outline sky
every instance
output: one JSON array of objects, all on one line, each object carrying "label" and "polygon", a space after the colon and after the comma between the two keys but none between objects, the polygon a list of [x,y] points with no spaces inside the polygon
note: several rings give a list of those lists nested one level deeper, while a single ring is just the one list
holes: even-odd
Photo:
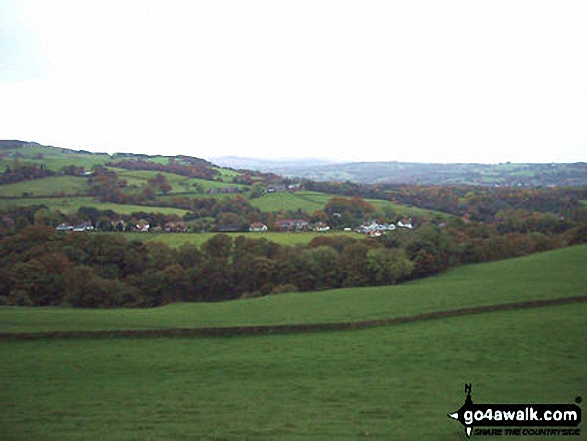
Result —
[{"label": "sky", "polygon": [[325,158],[346,161],[475,162],[587,162],[587,4],[586,0],[344,1],[210,0],[204,1],[0,0],[0,139],[15,139],[91,151],[176,155],[184,154],[207,159],[222,156],[274,158]]}]

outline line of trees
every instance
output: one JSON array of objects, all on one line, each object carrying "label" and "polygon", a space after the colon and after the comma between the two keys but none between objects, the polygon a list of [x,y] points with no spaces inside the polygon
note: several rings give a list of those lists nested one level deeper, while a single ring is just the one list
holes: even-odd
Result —
[{"label": "line of trees", "polygon": [[220,174],[214,167],[214,165],[204,160],[196,160],[185,163],[185,157],[183,163],[170,157],[167,164],[160,163],[141,159],[124,159],[116,161],[110,161],[105,165],[131,170],[142,170],[164,172],[168,172],[187,177],[204,179],[208,180],[212,180]]},{"label": "line of trees", "polygon": [[6,166],[5,171],[0,176],[0,185],[15,183],[30,180],[44,178],[58,174],[48,169],[42,164],[38,166],[36,165],[29,165],[21,164],[16,162],[12,165]]},{"label": "line of trees", "polygon": [[578,221],[587,221],[587,207],[580,202],[587,199],[587,187],[558,187],[548,188],[526,187],[521,188],[472,186],[462,185],[457,186],[419,185],[392,185],[386,184],[370,185],[348,182],[341,183],[304,181],[305,189],[332,194],[387,200],[403,205],[410,205],[460,216],[465,216],[473,221],[492,222],[499,211],[520,209],[545,213],[549,212]]},{"label": "line of trees", "polygon": [[523,233],[516,231],[499,232],[495,226],[455,219],[443,228],[430,224],[413,231],[398,232],[378,238],[359,239],[350,235],[342,236],[319,235],[307,245],[282,246],[262,238],[217,234],[200,247],[187,243],[176,249],[164,244],[127,239],[119,235],[93,233],[83,234],[61,234],[48,227],[30,226],[0,237],[0,303],[15,305],[63,305],[79,307],[153,307],[179,301],[214,302],[291,291],[307,291],[346,287],[392,284],[435,274],[455,265],[514,257],[563,246],[587,243],[587,222],[559,233],[552,231]]}]

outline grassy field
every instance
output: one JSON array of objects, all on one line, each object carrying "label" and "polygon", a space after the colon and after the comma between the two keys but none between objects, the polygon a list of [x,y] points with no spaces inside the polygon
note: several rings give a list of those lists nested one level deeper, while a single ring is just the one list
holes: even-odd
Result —
[{"label": "grassy field", "polygon": [[83,177],[69,176],[53,176],[47,178],[28,181],[4,185],[0,185],[0,196],[5,197],[20,197],[26,193],[31,196],[39,196],[58,195],[61,191],[65,194],[86,194],[90,189],[87,183],[87,178]]},{"label": "grassy field", "polygon": [[219,167],[213,167],[213,169],[219,172],[220,177],[223,182],[228,183],[232,185],[232,180],[236,177],[242,174],[234,170],[230,170],[225,168]]},{"label": "grassy field", "polygon": [[[240,187],[248,189],[248,187],[243,185],[226,183],[186,177],[171,173],[162,172],[173,189],[168,194],[179,193],[192,193],[195,197],[198,193],[198,189],[207,194],[211,189],[226,187]],[[128,170],[119,168],[109,167],[116,172],[120,179],[126,179],[129,186],[135,185],[139,187],[144,187],[147,183],[148,179],[152,178],[159,172],[138,170]]]},{"label": "grassy field", "polygon": [[0,307],[0,332],[62,331],[87,330],[189,328],[202,327],[291,324],[300,323],[321,323],[347,321],[358,321],[406,316],[428,312],[530,300],[586,295],[587,274],[584,270],[587,259],[587,244],[514,259],[457,268],[439,276],[394,286],[343,289],[309,293],[291,293],[252,299],[210,304],[176,304],[150,309],[81,310],[61,308],[34,308]]},{"label": "grassy field", "polygon": [[[44,204],[51,208],[58,208],[63,206],[67,212],[75,211],[81,205],[100,207],[90,198],[69,198],[63,203],[59,200],[39,200],[44,196],[54,196],[63,192],[68,195],[77,194],[83,195],[88,192],[87,178],[70,176],[58,176],[0,186],[0,197],[15,197],[19,199],[5,200],[0,200],[0,209],[7,209],[14,206],[23,206],[37,204]],[[306,213],[311,214],[318,210],[323,210],[328,201],[335,196],[322,193],[306,191],[282,192],[266,194],[250,201],[253,206],[265,212],[295,211],[299,209]],[[192,198],[212,197],[217,198],[235,197],[235,194],[221,194],[209,195],[210,190],[228,186],[245,188],[245,192],[242,196],[247,197],[248,186],[183,177],[170,173],[163,173],[172,187],[168,195],[159,195],[160,201],[170,201],[177,193]],[[435,217],[451,217],[446,214],[418,208],[401,206],[388,201],[367,199],[378,209],[377,217],[387,218],[391,212],[394,216],[406,217],[417,216],[422,219],[431,219]],[[156,172],[127,170],[110,167],[118,174],[119,178],[127,181],[126,193],[133,194],[138,193],[146,186],[148,179],[154,176]],[[121,210],[119,206],[116,211],[122,213],[129,213],[133,211],[140,211],[129,205],[130,208]],[[176,212],[184,210],[170,211],[166,208],[159,208],[155,211],[166,213]],[[100,206],[111,205],[102,203]]]},{"label": "grassy field", "polygon": [[[57,150],[42,146],[27,146],[17,150],[18,155],[11,158],[4,158],[1,162],[5,165],[11,165],[15,159],[21,163],[26,164],[44,165],[49,169],[53,171],[59,171],[65,166],[74,164],[78,166],[82,166],[89,170],[95,165],[102,165],[111,160],[110,156],[106,154],[90,154],[68,153],[62,153],[61,150]],[[43,156],[40,160],[35,157],[40,154]]]},{"label": "grassy field", "polygon": [[[281,192],[265,194],[258,198],[252,200],[251,204],[263,211],[276,212],[288,210],[294,211],[298,209],[310,214],[318,210],[323,210],[330,199],[337,196],[323,193],[308,191],[299,191],[295,192]],[[387,211],[395,212],[395,215],[404,217],[417,216],[424,219],[429,219],[438,215],[445,217],[451,216],[443,213],[412,207],[403,206],[382,200],[366,199],[365,200],[375,206],[378,211],[378,216],[385,216]]]},{"label": "grassy field", "polygon": [[5,199],[0,200],[0,210],[18,206],[39,205],[44,205],[51,209],[57,209],[66,214],[73,213],[83,206],[90,207],[94,207],[101,210],[111,210],[120,214],[129,214],[133,212],[150,212],[170,214],[176,214],[181,217],[187,212],[186,210],[164,207],[158,207],[144,206],[125,204],[118,204],[106,202],[98,202],[92,197],[67,197],[63,198],[31,198],[13,199],[9,200]]},{"label": "grassy field", "polygon": [[[587,332],[587,304],[467,316],[358,331],[254,337],[203,339],[132,339],[7,342],[0,344],[0,438],[4,440],[308,440],[412,440],[457,441],[466,439],[461,425],[446,416],[464,403],[463,383],[472,382],[475,403],[570,403],[587,393],[587,353],[579,345]],[[486,436],[486,440],[504,439]],[[539,437],[550,441],[556,437]],[[524,440],[537,438],[515,437]]]},{"label": "grassy field", "polygon": [[[88,192],[87,178],[68,176],[59,176],[48,178],[0,186],[0,196],[19,197],[25,195],[38,197],[63,193],[67,194],[84,194]],[[309,191],[299,191],[297,192],[281,192],[266,194],[251,201],[252,205],[264,212],[294,211],[299,210],[311,214],[318,210],[322,210],[333,195]],[[18,150],[20,163],[44,164],[48,169],[59,171],[64,166],[74,164],[90,170],[93,165],[104,164],[113,159],[107,155],[94,155],[71,153],[67,154],[57,150],[36,146],[30,146]],[[161,200],[168,200],[178,193],[190,197],[208,197],[210,190],[225,187],[240,187],[246,190],[243,194],[246,198],[251,186],[233,184],[232,179],[239,174],[232,170],[215,167],[220,174],[217,181],[189,178],[171,173],[163,173],[172,187],[167,196],[161,196]],[[381,219],[416,216],[425,220],[437,217],[449,217],[449,215],[415,207],[406,207],[386,201],[366,199],[378,209],[377,216]],[[157,171],[129,170],[108,166],[117,173],[118,177],[127,181],[127,187],[123,190],[130,195],[136,195],[146,186],[148,179],[153,177]],[[0,209],[39,203],[37,199],[23,198],[15,201],[0,201]],[[69,200],[65,205],[68,212],[75,211],[79,205]],[[2,158],[2,164],[11,165],[16,158]],[[233,197],[233,194],[215,194],[215,198]],[[167,158],[150,158],[159,162],[166,162]],[[136,211],[133,207],[119,212],[124,213]],[[62,204],[54,204],[50,201],[43,201],[46,205],[57,206]],[[164,208],[157,211],[169,213]],[[35,158],[39,154],[43,155],[42,159]]]},{"label": "grassy field", "polygon": [[[62,192],[69,194],[87,193],[90,189],[87,183],[87,177],[67,176],[53,176],[50,177],[0,186],[0,196],[15,197],[20,197],[25,193],[36,196],[56,195]],[[201,179],[189,178],[170,173],[162,173],[167,179],[172,188],[169,194],[180,193],[190,193],[194,196],[198,196],[202,194],[208,194],[211,189],[226,187],[228,183],[209,181]],[[120,179],[126,180],[128,186],[126,191],[132,190],[133,185],[140,189],[146,186],[149,179],[155,176],[156,172],[148,171],[135,171],[109,167],[111,170],[115,171]],[[243,187],[246,191],[249,187],[236,184],[230,184],[231,187]]]},{"label": "grassy field", "polygon": [[324,209],[325,205],[332,196],[316,192],[302,191],[296,192],[280,192],[264,194],[261,197],[251,200],[251,204],[256,207],[265,212],[276,212],[288,210],[294,211],[298,209],[310,214],[315,211]]}]

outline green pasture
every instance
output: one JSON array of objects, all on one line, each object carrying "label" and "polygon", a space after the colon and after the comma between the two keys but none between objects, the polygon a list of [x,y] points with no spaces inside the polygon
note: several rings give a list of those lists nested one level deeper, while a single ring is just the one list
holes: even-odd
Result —
[{"label": "green pasture", "polygon": [[223,182],[232,184],[232,180],[236,177],[240,175],[240,173],[234,170],[232,170],[220,167],[214,167],[212,168],[218,172],[219,172],[220,178]]},{"label": "green pasture", "polygon": [[[77,339],[16,342],[3,342],[0,349],[0,438],[4,440],[229,440],[410,440],[455,441],[465,440],[463,426],[446,416],[464,404],[464,383],[473,383],[473,401],[480,403],[574,403],[575,397],[587,396],[587,352],[580,348],[587,330],[587,305],[581,304],[484,314],[354,331],[252,337],[190,339],[182,338],[85,340]],[[485,436],[483,440],[500,440],[505,438]],[[520,436],[518,440],[538,439]],[[557,437],[539,437],[546,441]]]},{"label": "green pasture", "polygon": [[165,164],[165,165],[169,163],[169,157],[158,155],[154,156],[150,156],[148,159],[149,162],[152,162],[161,164]]},{"label": "green pasture", "polygon": [[0,332],[64,331],[87,330],[146,329],[182,328],[340,322],[390,318],[476,306],[583,295],[587,294],[587,273],[584,268],[587,261],[587,244],[502,261],[459,267],[438,276],[393,286],[339,289],[308,293],[292,293],[218,303],[180,303],[152,309],[89,309],[0,307]]},{"label": "green pasture", "polygon": [[[264,212],[296,211],[298,209],[310,214],[318,210],[323,210],[328,202],[334,197],[340,197],[338,196],[324,193],[309,191],[298,191],[294,192],[278,192],[265,194],[258,198],[251,200],[251,204]],[[415,216],[425,219],[429,219],[439,215],[445,217],[451,217],[449,215],[442,213],[415,207],[407,207],[383,200],[369,199],[365,199],[365,201],[375,206],[379,216],[386,217],[390,214],[406,217]]]},{"label": "green pasture", "polygon": [[202,192],[207,193],[212,189],[216,189],[226,187],[242,187],[247,188],[249,187],[237,184],[229,184],[222,182],[205,180],[194,178],[189,178],[179,175],[171,173],[163,172],[139,170],[129,170],[111,167],[117,174],[119,178],[127,180],[129,186],[143,187],[147,185],[147,181],[159,173],[163,174],[173,189],[168,194],[179,193],[193,193],[194,196]]},{"label": "green pasture", "polygon": [[[61,193],[69,195],[78,194],[85,194],[90,190],[87,181],[87,177],[69,176],[52,176],[46,178],[27,181],[12,184],[0,185],[0,197],[22,197],[24,193],[33,196],[40,196],[57,195]],[[26,202],[28,199],[24,199]]]},{"label": "green pasture", "polygon": [[264,212],[295,211],[299,209],[309,214],[319,210],[323,210],[325,205],[333,196],[317,192],[303,191],[295,192],[279,192],[263,194],[258,198],[251,200],[251,204]]},{"label": "green pasture", "polygon": [[181,217],[187,212],[186,210],[164,207],[131,205],[129,204],[118,204],[106,202],[99,202],[92,197],[72,197],[44,198],[1,199],[0,200],[0,210],[7,209],[18,206],[43,205],[50,209],[57,209],[66,214],[75,213],[81,206],[94,207],[101,210],[111,210],[120,214],[129,214],[133,212],[149,212],[169,214],[176,214]]},{"label": "green pasture", "polygon": [[[87,178],[72,176],[57,176],[47,178],[0,186],[0,197],[17,197],[28,196],[17,200],[7,201],[0,200],[0,210],[11,207],[38,204],[40,197],[60,194],[62,192],[68,195],[82,195],[88,192]],[[310,214],[322,209],[334,195],[310,191],[298,191],[296,192],[280,192],[264,194],[258,198],[251,200],[253,206],[264,212],[300,211]],[[221,181],[211,181],[186,177],[166,172],[162,173],[172,187],[168,195],[158,195],[159,201],[168,201],[180,194],[189,197],[207,197],[222,198],[235,196],[235,194],[218,194],[210,195],[211,190],[226,187],[239,187],[246,190],[240,195],[247,197],[249,186],[231,183],[231,178],[236,172],[224,170]],[[418,208],[401,206],[388,201],[369,199],[365,200],[377,208],[377,216],[383,218],[416,216],[423,219],[429,219],[440,216],[448,218],[446,214]],[[129,194],[136,194],[147,185],[147,181],[158,173],[157,171],[130,170],[114,167],[108,167],[116,172],[119,178],[127,181],[127,186],[124,191]],[[74,154],[57,154],[51,151],[46,158],[52,155],[60,160],[64,157],[74,159],[78,156],[90,156]],[[64,205],[68,211],[76,211],[78,198],[68,200]],[[132,207],[118,212],[125,213],[137,211]],[[48,200],[43,202],[48,206],[60,205]],[[169,213],[171,209],[160,208],[158,212]],[[74,163],[81,164],[74,161],[64,165]]]},{"label": "green pasture", "polygon": [[[102,165],[111,160],[111,156],[107,154],[98,154],[68,153],[42,146],[27,146],[13,151],[18,154],[10,158],[4,158],[2,161],[3,164],[10,165],[16,160],[23,164],[45,165],[49,169],[53,171],[60,171],[64,166],[68,166],[73,164],[77,166],[82,166],[89,170],[95,165]],[[40,154],[44,156],[40,159],[34,158]]]}]

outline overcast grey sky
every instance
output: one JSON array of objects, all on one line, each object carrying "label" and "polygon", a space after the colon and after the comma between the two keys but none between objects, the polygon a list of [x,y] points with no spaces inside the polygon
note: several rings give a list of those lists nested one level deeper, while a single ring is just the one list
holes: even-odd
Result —
[{"label": "overcast grey sky", "polygon": [[320,157],[350,160],[389,160],[431,162],[587,162],[587,0],[394,1],[254,1],[240,0],[180,1],[0,0],[0,139],[20,139],[66,147],[108,152],[121,151],[155,154],[185,154],[206,158],[225,155],[267,157]]}]

